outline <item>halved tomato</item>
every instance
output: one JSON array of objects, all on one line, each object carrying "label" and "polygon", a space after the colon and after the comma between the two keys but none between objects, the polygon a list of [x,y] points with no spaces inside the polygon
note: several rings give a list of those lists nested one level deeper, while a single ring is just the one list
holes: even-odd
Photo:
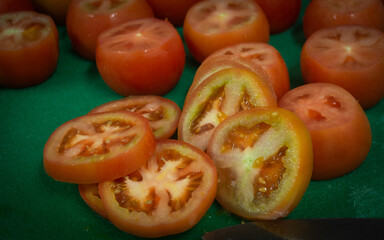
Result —
[{"label": "halved tomato", "polygon": [[212,160],[201,150],[184,142],[170,139],[158,141],[154,155],[144,167],[124,177],[99,184],[99,192],[110,221],[118,228],[128,233],[143,237],[159,237],[183,232],[193,227],[204,215],[211,205],[215,198],[217,183],[217,175],[215,166]]},{"label": "halved tomato", "polygon": [[99,193],[98,187],[99,183],[95,183],[91,184],[80,184],[78,185],[79,193],[82,198],[87,205],[94,211],[101,216],[106,219],[108,219],[108,217],[106,213],[102,202]]},{"label": "halved tomato", "polygon": [[277,106],[277,102],[274,94],[271,90],[266,81],[254,72],[238,68],[228,68],[219,71],[213,74],[205,80],[198,86],[184,105],[178,127],[178,139],[189,143],[205,151],[210,137],[215,128],[226,118],[240,111],[253,108],[260,106]]},{"label": "halved tomato", "polygon": [[136,170],[145,164],[151,157],[155,149],[155,139],[147,120],[139,114],[125,111],[118,112],[100,113],[82,116],[71,120],[63,124],[52,133],[44,147],[44,166],[46,173],[56,180],[66,182],[83,184],[94,183],[111,180],[124,176]]},{"label": "halved tomato", "polygon": [[312,179],[317,180],[336,178],[350,172],[356,168],[364,161],[368,154],[372,140],[372,135],[369,121],[365,113],[353,96],[344,89],[336,85],[327,83],[314,83],[301,86],[291,90],[280,100],[279,106],[292,111],[302,119],[311,133],[314,155],[314,166]]},{"label": "halved tomato", "polygon": [[273,107],[260,107],[237,113],[223,121],[214,131],[208,145],[207,153],[213,160],[217,168],[218,178],[217,200],[224,208],[237,215],[249,220],[264,219],[275,219],[287,216],[299,203],[309,184],[312,172],[313,160],[311,137],[304,123],[293,113],[285,109]]},{"label": "halved tomato", "polygon": [[209,54],[221,48],[241,42],[247,42],[251,41],[262,42],[269,42],[269,25],[266,17],[263,11],[256,3],[251,0],[212,0],[210,1],[202,1],[197,3],[190,8],[186,15],[183,27],[183,31],[185,41],[191,54],[198,62],[202,62]]},{"label": "halved tomato", "polygon": [[90,112],[90,114],[102,112],[108,112],[124,110],[138,113],[145,117],[148,121],[155,136],[156,140],[165,139],[170,138],[176,131],[181,112],[181,111],[177,104],[173,101],[169,99],[160,96],[144,95],[142,96],[132,96],[119,100],[109,102],[95,108]]}]

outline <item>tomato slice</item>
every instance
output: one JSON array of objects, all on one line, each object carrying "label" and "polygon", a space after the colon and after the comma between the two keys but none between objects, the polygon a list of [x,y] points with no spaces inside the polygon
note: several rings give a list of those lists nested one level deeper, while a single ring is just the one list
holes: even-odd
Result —
[{"label": "tomato slice", "polygon": [[218,50],[210,55],[206,60],[212,57],[221,55],[230,56],[234,55],[250,59],[253,63],[260,65],[264,71],[268,74],[274,90],[278,100],[290,89],[289,73],[285,62],[278,50],[271,45],[266,43],[258,42],[248,42],[246,43],[241,43],[229,46],[222,49]]},{"label": "tomato slice", "polygon": [[185,41],[191,54],[198,62],[202,62],[209,54],[221,48],[241,42],[247,42],[251,41],[262,42],[269,42],[269,25],[266,16],[260,7],[254,2],[250,0],[212,0],[210,1],[201,1],[192,6],[187,13],[184,23],[183,30]]},{"label": "tomato slice", "polygon": [[181,141],[170,139],[158,141],[154,156],[148,161],[147,165],[124,177],[99,184],[99,192],[105,208],[111,222],[120,229],[131,234],[143,237],[159,237],[183,232],[193,227],[203,216],[211,205],[215,198],[217,183],[217,175],[215,166],[212,160],[205,153],[193,146]]},{"label": "tomato slice", "polygon": [[78,185],[79,193],[82,198],[87,205],[95,212],[101,216],[106,219],[108,219],[108,217],[106,213],[98,191],[98,183],[95,183],[91,184],[80,184]]},{"label": "tomato slice", "polygon": [[280,100],[279,106],[292,111],[303,120],[310,131],[313,143],[314,159],[314,166],[312,179],[318,180],[335,178],[346,174],[358,167],[367,157],[372,141],[372,135],[369,121],[365,113],[353,96],[344,89],[336,85],[327,83],[314,83],[301,86],[291,90]]},{"label": "tomato slice", "polygon": [[304,123],[293,113],[285,109],[273,107],[259,107],[234,114],[226,119],[215,129],[209,142],[207,153],[213,160],[217,168],[218,178],[217,200],[225,208],[233,213],[250,220],[263,219],[274,219],[287,216],[299,203],[306,190],[311,178],[313,161],[312,146],[310,135]]},{"label": "tomato slice", "polygon": [[276,98],[266,82],[258,75],[253,72],[247,70],[236,68],[227,68],[213,74],[201,83],[196,89],[184,105],[178,127],[178,139],[189,143],[196,146],[202,150],[206,149],[209,139],[215,127],[226,118],[240,111],[260,106],[277,106]]},{"label": "tomato slice", "polygon": [[305,43],[301,55],[301,68],[304,80],[308,83],[321,82],[326,82],[338,85],[346,89],[359,101],[363,108],[368,108],[373,106],[379,102],[384,96],[384,81],[382,77],[384,74],[384,33],[376,29],[358,26],[338,26],[320,30],[312,35]]},{"label": "tomato slice", "polygon": [[52,133],[47,142],[44,148],[44,168],[48,175],[57,180],[66,182],[83,184],[90,183],[94,183],[111,180],[124,176],[136,170],[145,164],[154,152],[155,146],[155,139],[147,120],[139,114],[125,111],[118,112],[100,113],[78,117],[63,124]]},{"label": "tomato slice", "polygon": [[19,11],[0,15],[0,86],[18,88],[26,87],[38,84],[47,80],[56,69],[59,53],[58,34],[56,26],[51,18],[45,15],[30,11]]},{"label": "tomato slice", "polygon": [[138,113],[145,117],[148,121],[155,136],[156,140],[165,139],[170,138],[176,131],[181,112],[181,111],[177,104],[173,101],[169,99],[164,98],[160,96],[154,96],[148,95],[146,96],[133,96],[125,98],[120,100],[112,101],[97,107],[90,112],[90,114],[102,112],[107,112],[124,110]]}]

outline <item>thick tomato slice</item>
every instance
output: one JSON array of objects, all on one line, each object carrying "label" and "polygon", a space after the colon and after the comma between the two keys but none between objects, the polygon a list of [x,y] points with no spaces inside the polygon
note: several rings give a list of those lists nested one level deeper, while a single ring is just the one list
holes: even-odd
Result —
[{"label": "thick tomato slice", "polygon": [[16,0],[18,1],[12,0],[1,0],[0,3],[0,14],[17,11],[34,11],[34,7],[32,4],[31,0]]},{"label": "thick tomato slice", "polygon": [[225,56],[232,55],[243,57],[249,59],[256,64],[260,65],[265,72],[269,75],[271,83],[278,99],[280,99],[290,88],[290,83],[288,70],[285,62],[278,50],[271,45],[266,43],[258,42],[248,42],[246,43],[241,43],[229,46],[222,49],[218,50],[210,55],[206,60],[212,57],[216,56],[225,55]]},{"label": "thick tomato slice", "polygon": [[185,19],[183,31],[185,41],[191,54],[198,62],[202,62],[209,54],[221,48],[241,42],[247,42],[251,41],[262,42],[269,42],[269,25],[266,17],[261,8],[254,2],[250,0],[212,0],[210,1],[201,1],[190,8]]},{"label": "thick tomato slice", "polygon": [[167,21],[153,18],[148,18],[130,21],[106,31],[99,36],[96,54],[96,64],[103,79],[109,87],[119,94],[124,96],[131,95],[162,95],[170,91],[178,82],[184,69],[185,61],[185,53],[183,43],[180,36],[174,26]]},{"label": "thick tomato slice", "polygon": [[[31,0],[37,11],[50,15],[52,17],[56,24],[60,25],[64,25],[65,23],[66,16],[69,5],[72,0]],[[20,0],[15,0],[18,1]]]},{"label": "thick tomato slice", "polygon": [[359,25],[377,28],[382,31],[384,31],[384,5],[378,0],[311,0],[304,13],[303,20],[303,27],[304,33],[307,38],[316,31],[322,28],[341,25]]},{"label": "thick tomato slice", "polygon": [[215,128],[226,118],[240,111],[253,108],[260,106],[277,106],[275,95],[263,78],[251,71],[238,68],[227,68],[213,74],[205,80],[198,86],[184,105],[178,127],[178,139],[190,143],[205,151],[210,137]]},{"label": "thick tomato slice", "polygon": [[129,21],[137,19],[153,17],[154,15],[151,8],[146,1],[138,0],[73,0],[69,6],[66,21],[67,30],[73,47],[79,55],[90,60],[94,60],[97,42],[97,38],[103,31]]},{"label": "thick tomato slice", "polygon": [[56,26],[53,21],[49,16],[30,11],[19,11],[0,15],[0,87],[9,87],[20,88],[35,85],[46,81],[56,69],[59,53],[58,33]]},{"label": "thick tomato slice", "polygon": [[142,237],[159,237],[183,232],[193,227],[203,216],[211,205],[215,198],[217,183],[217,175],[215,166],[210,158],[198,148],[184,142],[175,140],[162,140],[157,143],[156,151],[153,157],[148,161],[147,165],[124,177],[112,181],[101,183],[99,187],[99,192],[110,221],[121,230]]},{"label": "thick tomato slice", "polygon": [[181,111],[177,104],[173,101],[169,99],[164,98],[160,96],[142,95],[144,96],[133,96],[129,97],[119,100],[109,102],[95,108],[90,112],[90,114],[102,112],[107,112],[124,110],[138,113],[145,117],[148,121],[155,136],[156,140],[171,138],[176,131],[180,116]]},{"label": "thick tomato slice", "polygon": [[379,102],[384,96],[384,33],[376,29],[359,26],[338,26],[320,30],[313,34],[304,44],[301,55],[301,68],[304,80],[308,83],[321,82],[326,82],[338,85],[349,91],[360,103],[365,109],[373,106]]},{"label": "thick tomato slice", "polygon": [[56,180],[66,182],[83,184],[94,183],[111,180],[124,176],[136,170],[145,164],[152,155],[155,149],[155,139],[148,122],[145,118],[138,114],[125,111],[118,112],[100,113],[78,117],[63,124],[52,133],[47,142],[44,148],[44,166],[46,173]]},{"label": "thick tomato slice", "polygon": [[279,102],[279,106],[292,111],[296,114],[303,120],[310,131],[313,143],[314,159],[313,180],[329,179],[341,176],[352,171],[360,165],[365,159],[368,154],[371,145],[372,135],[369,121],[364,111],[355,99],[344,89],[336,85],[325,83],[314,83],[301,86],[289,91]]},{"label": "thick tomato slice", "polygon": [[299,203],[306,190],[311,178],[313,163],[312,145],[310,135],[304,123],[293,113],[285,109],[273,107],[251,109],[237,113],[223,121],[214,131],[208,145],[207,153],[213,160],[217,168],[218,178],[217,200],[225,208],[233,213],[250,220],[263,219],[274,219],[287,216]]},{"label": "thick tomato slice", "polygon": [[98,187],[99,183],[95,183],[91,184],[80,184],[78,185],[79,193],[82,198],[87,205],[95,212],[101,216],[106,219],[108,219],[108,217],[106,213],[102,202],[99,193]]}]

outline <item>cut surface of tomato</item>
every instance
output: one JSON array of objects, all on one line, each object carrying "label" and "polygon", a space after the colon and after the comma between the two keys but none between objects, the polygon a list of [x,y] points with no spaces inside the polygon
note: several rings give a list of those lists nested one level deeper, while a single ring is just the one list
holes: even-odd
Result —
[{"label": "cut surface of tomato", "polygon": [[124,177],[99,184],[99,192],[105,208],[111,222],[120,229],[134,235],[154,238],[183,232],[193,227],[203,216],[211,205],[215,198],[217,183],[217,172],[212,160],[205,153],[193,146],[181,141],[168,139],[157,142],[156,152],[144,167]]},{"label": "cut surface of tomato", "polygon": [[124,176],[136,170],[145,164],[152,155],[155,148],[155,139],[147,120],[139,114],[125,111],[116,112],[100,113],[78,117],[63,124],[52,133],[47,142],[44,148],[44,168],[48,175],[59,181],[82,184],[87,183],[94,183],[111,180]]},{"label": "cut surface of tomato", "polygon": [[108,219],[108,217],[106,213],[102,202],[98,191],[98,183],[94,183],[92,184],[80,184],[78,185],[79,193],[81,197],[88,206],[95,212],[101,216],[106,219]]},{"label": "cut surface of tomato", "polygon": [[217,168],[218,178],[217,200],[224,208],[237,215],[250,220],[265,219],[275,219],[287,216],[299,203],[306,190],[311,178],[313,161],[312,145],[310,135],[304,123],[293,113],[285,109],[273,107],[260,107],[239,112],[225,119],[214,131],[208,145],[207,153],[213,160]]}]

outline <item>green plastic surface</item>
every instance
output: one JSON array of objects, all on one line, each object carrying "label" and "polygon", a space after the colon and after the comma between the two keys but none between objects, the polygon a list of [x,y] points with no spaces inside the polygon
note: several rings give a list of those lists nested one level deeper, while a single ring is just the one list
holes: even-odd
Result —
[{"label": "green plastic surface", "polygon": [[[65,27],[59,27],[60,45],[60,57],[56,71],[47,81],[37,86],[21,89],[0,89],[0,239],[126,239],[141,239],[119,230],[110,223],[92,211],[79,196],[77,185],[55,181],[45,173],[43,166],[43,148],[48,138],[55,129],[65,122],[79,116],[87,114],[93,108],[109,101],[122,98],[107,87],[98,73],[95,63],[80,58],[72,49]],[[384,100],[366,112],[372,127],[373,139],[372,146],[368,156],[361,166],[351,173],[336,179],[324,181],[312,181],[299,205],[287,218],[369,217],[384,218],[384,149],[383,145],[384,135]],[[302,31],[301,18],[308,1],[303,1],[300,19],[288,30],[280,34],[271,36],[270,44],[280,51],[290,71],[291,88],[303,83],[300,71],[300,51],[305,40]],[[232,215],[215,202],[197,225],[184,233],[162,238],[165,239],[200,239],[205,232],[240,223],[245,220]],[[166,97],[172,99],[181,107],[198,65],[187,52],[186,65],[179,83]],[[182,28],[178,31],[182,36]]]}]

